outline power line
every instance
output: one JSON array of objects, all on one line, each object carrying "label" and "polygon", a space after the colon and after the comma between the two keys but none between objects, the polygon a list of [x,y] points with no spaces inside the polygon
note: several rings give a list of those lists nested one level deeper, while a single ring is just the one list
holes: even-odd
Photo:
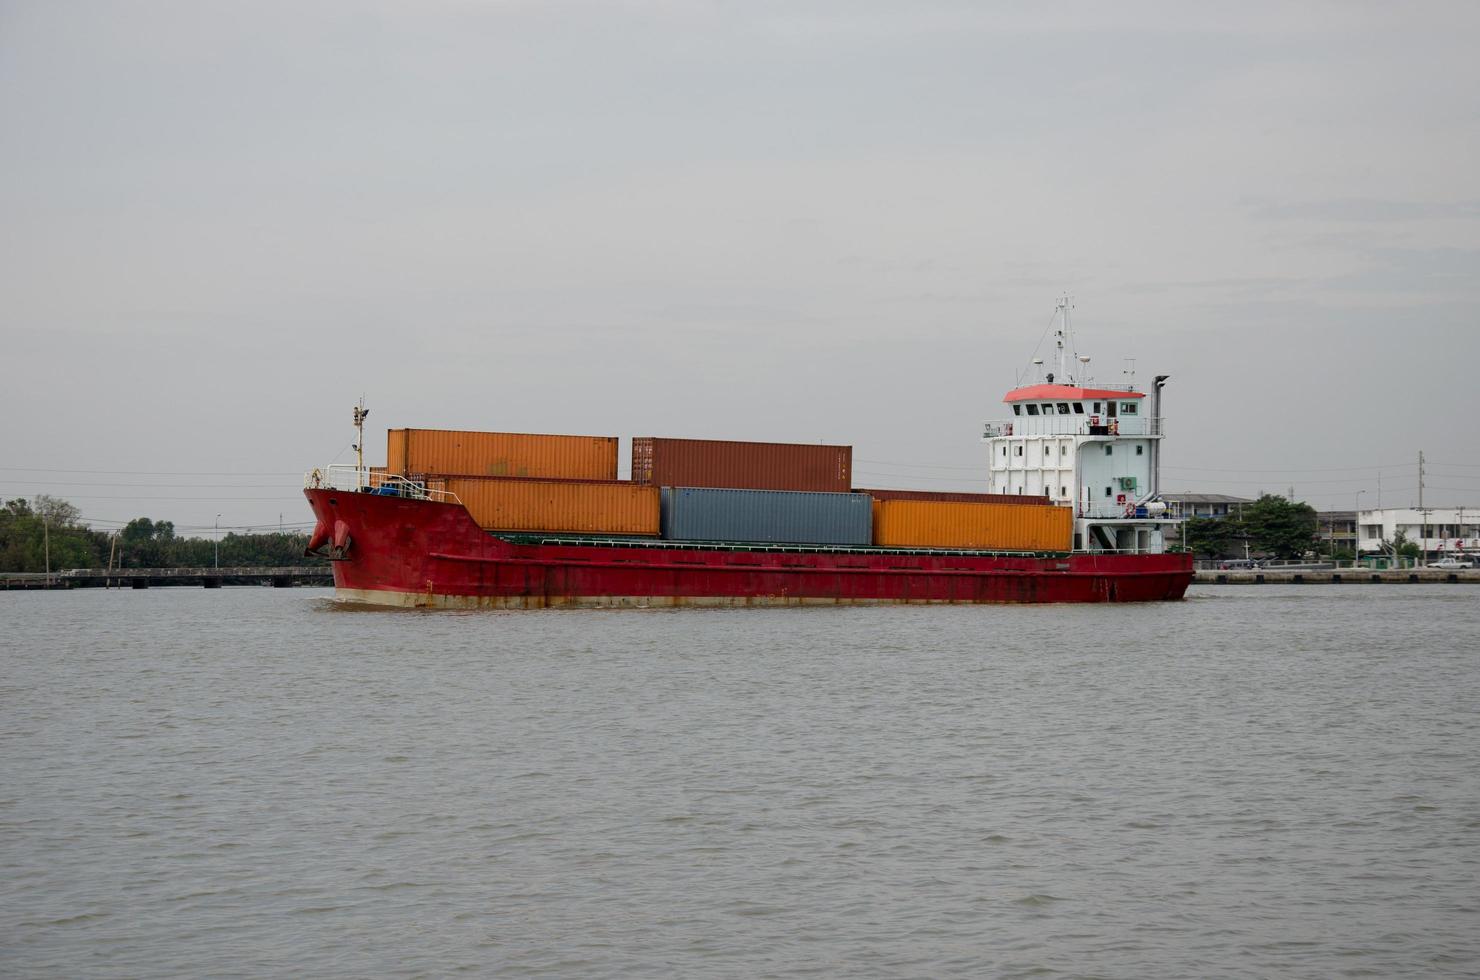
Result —
[{"label": "power line", "polygon": [[1162,470],[1180,470],[1202,472],[1232,472],[1282,474],[1287,475],[1309,473],[1338,472],[1370,472],[1383,469],[1399,469],[1413,466],[1409,464],[1374,464],[1366,466],[1299,469],[1257,469],[1245,467],[1205,467],[1164,465]]},{"label": "power line", "polygon": [[302,477],[305,470],[285,471],[156,471],[46,468],[41,467],[0,467],[0,472],[25,472],[103,475],[187,476],[219,476],[226,477],[249,476],[293,476]]},{"label": "power line", "polygon": [[[855,471],[855,476],[872,477],[888,480],[901,479],[920,480],[928,482],[947,483],[957,484],[973,482],[962,478],[936,477],[912,474],[888,473],[881,473],[866,471]],[[981,473],[984,482],[986,476],[986,472],[984,468]]]},{"label": "power line", "polygon": [[859,459],[854,461],[872,465],[880,465],[899,468],[906,468],[915,467],[919,468],[970,471],[985,471],[985,466],[964,466],[944,464],[920,463],[903,463],[879,460]]},{"label": "power line", "polygon": [[[1219,478],[1201,478],[1225,485],[1265,485],[1278,484],[1287,481],[1272,477],[1262,479],[1246,480]],[[1364,477],[1344,477],[1346,478],[1322,479],[1294,479],[1295,483],[1304,485],[1347,484],[1361,483]]]},{"label": "power line", "polygon": [[301,496],[257,496],[235,497],[205,496],[127,495],[81,495],[71,494],[68,499],[113,500],[161,500],[184,501],[278,501],[301,500]]},{"label": "power line", "polygon": [[164,483],[130,483],[32,480],[21,480],[7,479],[6,484],[13,485],[70,487],[147,488],[208,489],[222,489],[226,490],[263,488],[270,489],[281,489],[285,486],[281,483],[259,484],[188,484],[168,482]]}]

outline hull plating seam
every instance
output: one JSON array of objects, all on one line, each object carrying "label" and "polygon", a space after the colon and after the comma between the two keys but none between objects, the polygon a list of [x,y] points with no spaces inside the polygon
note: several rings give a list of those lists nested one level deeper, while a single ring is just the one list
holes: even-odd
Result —
[{"label": "hull plating seam", "polygon": [[496,596],[452,595],[385,590],[336,588],[336,599],[349,603],[397,608],[438,609],[479,609],[510,610],[571,608],[576,609],[630,608],[637,609],[692,608],[875,606],[910,605],[1016,605],[1024,602],[1010,599],[990,600],[912,598],[872,598],[777,596]]},{"label": "hull plating seam", "polygon": [[[870,568],[866,567],[747,564],[742,563],[709,565],[677,563],[642,563],[584,560],[467,556],[432,552],[429,557],[445,561],[483,564],[585,569],[598,568],[657,570],[689,572],[782,572],[790,574],[849,574],[881,577],[902,576],[936,576],[989,577],[998,576],[1021,577],[1026,575],[1085,578],[1104,577],[1095,573],[1079,573],[1066,569],[1038,569],[1026,570],[1013,568],[991,569],[928,569],[909,567]],[[1116,579],[1167,574],[1165,570],[1115,573]]]}]

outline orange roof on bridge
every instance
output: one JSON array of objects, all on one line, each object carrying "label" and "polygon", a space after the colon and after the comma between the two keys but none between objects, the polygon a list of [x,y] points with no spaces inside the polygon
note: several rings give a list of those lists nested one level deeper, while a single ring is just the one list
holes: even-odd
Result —
[{"label": "orange roof on bridge", "polygon": [[1006,403],[1041,400],[1082,400],[1086,399],[1107,400],[1141,398],[1145,397],[1142,392],[1080,387],[1056,384],[1037,384],[1012,390],[1003,398]]}]

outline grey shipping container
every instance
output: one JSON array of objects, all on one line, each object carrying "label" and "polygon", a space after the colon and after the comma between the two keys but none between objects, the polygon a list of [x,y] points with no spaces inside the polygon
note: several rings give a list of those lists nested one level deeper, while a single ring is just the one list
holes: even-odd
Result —
[{"label": "grey shipping container", "polygon": [[864,494],[679,487],[663,487],[661,499],[661,536],[671,540],[725,541],[767,543],[851,545],[870,545],[872,532],[872,499]]}]

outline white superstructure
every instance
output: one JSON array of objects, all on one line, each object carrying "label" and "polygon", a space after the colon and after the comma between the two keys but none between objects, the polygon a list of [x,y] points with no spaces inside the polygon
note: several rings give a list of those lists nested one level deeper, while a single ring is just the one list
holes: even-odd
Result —
[{"label": "white superstructure", "polygon": [[[1067,346],[1069,305],[1066,300],[1059,305],[1056,338],[1057,372],[1011,390],[1003,399],[1012,416],[984,423],[983,440],[989,447],[989,493],[1046,495],[1056,504],[1075,508],[1075,550],[1118,552],[1162,552],[1164,545],[1163,528],[1172,522],[1158,496],[1160,440],[1164,437],[1159,398],[1167,376],[1156,377],[1150,398],[1132,385],[1098,385],[1075,377],[1071,370],[1087,373],[1089,358],[1076,356],[1070,361]],[[1041,370],[1043,362],[1035,359],[1034,366]]]}]

